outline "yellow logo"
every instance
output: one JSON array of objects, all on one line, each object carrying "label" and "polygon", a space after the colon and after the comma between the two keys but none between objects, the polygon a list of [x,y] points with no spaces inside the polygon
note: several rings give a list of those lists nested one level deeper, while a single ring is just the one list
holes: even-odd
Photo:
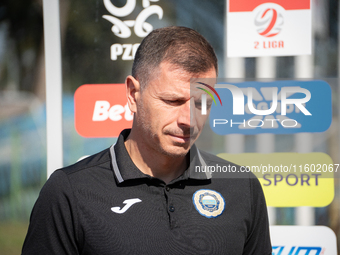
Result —
[{"label": "yellow logo", "polygon": [[222,153],[217,155],[224,159],[242,166],[255,174],[258,178],[262,186],[268,206],[279,207],[295,207],[302,206],[323,207],[329,205],[332,201],[334,197],[334,173],[340,171],[339,164],[334,164],[331,158],[326,153],[276,153],[266,154],[254,153],[232,154]]}]

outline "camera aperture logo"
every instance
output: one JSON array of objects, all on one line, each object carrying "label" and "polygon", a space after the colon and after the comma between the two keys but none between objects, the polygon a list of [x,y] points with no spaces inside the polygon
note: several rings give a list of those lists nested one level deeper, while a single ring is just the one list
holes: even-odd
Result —
[{"label": "camera aperture logo", "polygon": [[[207,93],[207,94],[202,94],[201,99],[201,113],[202,115],[206,115],[207,113],[207,99],[206,95],[208,94],[209,95],[212,99],[214,101],[215,105],[217,105],[216,101],[212,93],[206,89],[205,89],[201,87],[195,87],[198,89],[202,90]],[[213,87],[209,85],[202,82],[196,82],[198,83],[205,86],[211,90],[218,98],[221,105],[222,107],[222,103],[221,99],[219,95]]]},{"label": "camera aperture logo", "polygon": [[[212,105],[209,122],[212,130],[216,133],[222,135],[237,133],[240,134],[257,134],[264,133],[289,134],[303,132],[322,132],[328,129],[332,121],[331,88],[325,81],[276,81],[274,82],[248,82],[229,84],[217,84],[215,88],[224,104],[219,106]],[[202,100],[202,110],[207,101]]]}]

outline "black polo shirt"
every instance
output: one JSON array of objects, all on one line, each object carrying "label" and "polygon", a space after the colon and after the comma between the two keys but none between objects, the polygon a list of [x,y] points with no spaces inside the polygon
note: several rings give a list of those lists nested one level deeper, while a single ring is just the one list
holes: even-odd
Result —
[{"label": "black polo shirt", "polygon": [[161,180],[144,174],[134,165],[124,145],[124,141],[130,132],[125,129],[119,137],[116,144],[110,148],[68,167],[55,171],[43,187],[31,215],[30,224],[23,248],[23,254],[148,254],[248,254],[271,255],[271,249],[267,214],[265,202],[261,187],[257,179],[247,173],[239,177],[224,173],[217,175],[198,170],[197,166],[222,165],[234,165],[210,154],[199,152],[194,145],[190,151],[190,165],[183,175],[172,181],[167,185]]}]

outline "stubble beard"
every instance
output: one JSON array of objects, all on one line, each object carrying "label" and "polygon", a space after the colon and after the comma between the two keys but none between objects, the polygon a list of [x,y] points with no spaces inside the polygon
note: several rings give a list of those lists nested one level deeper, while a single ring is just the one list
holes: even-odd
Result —
[{"label": "stubble beard", "polygon": [[[157,133],[153,131],[151,123],[147,119],[147,115],[144,109],[142,99],[138,108],[138,113],[139,117],[138,118],[139,126],[142,131],[143,135],[143,139],[145,142],[147,147],[151,147],[152,151],[159,153],[171,158],[182,158],[186,156],[190,148],[196,139],[198,133],[189,129],[174,130],[169,128],[162,130],[162,134],[166,140],[168,135],[177,135],[181,136],[185,135],[189,135],[192,133],[190,140],[190,144],[174,143],[167,145],[162,145],[162,140]],[[166,149],[164,146],[171,147]]]}]

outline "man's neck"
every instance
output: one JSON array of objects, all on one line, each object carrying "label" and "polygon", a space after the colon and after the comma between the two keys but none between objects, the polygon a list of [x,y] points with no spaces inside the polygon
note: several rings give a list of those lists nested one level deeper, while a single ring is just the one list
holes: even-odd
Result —
[{"label": "man's neck", "polygon": [[151,149],[142,143],[137,141],[132,132],[131,132],[125,142],[125,146],[129,155],[133,162],[137,167],[143,173],[162,180],[166,183],[168,183],[172,180],[180,176],[187,168],[187,161],[186,157],[171,157],[162,153],[162,152]]}]

